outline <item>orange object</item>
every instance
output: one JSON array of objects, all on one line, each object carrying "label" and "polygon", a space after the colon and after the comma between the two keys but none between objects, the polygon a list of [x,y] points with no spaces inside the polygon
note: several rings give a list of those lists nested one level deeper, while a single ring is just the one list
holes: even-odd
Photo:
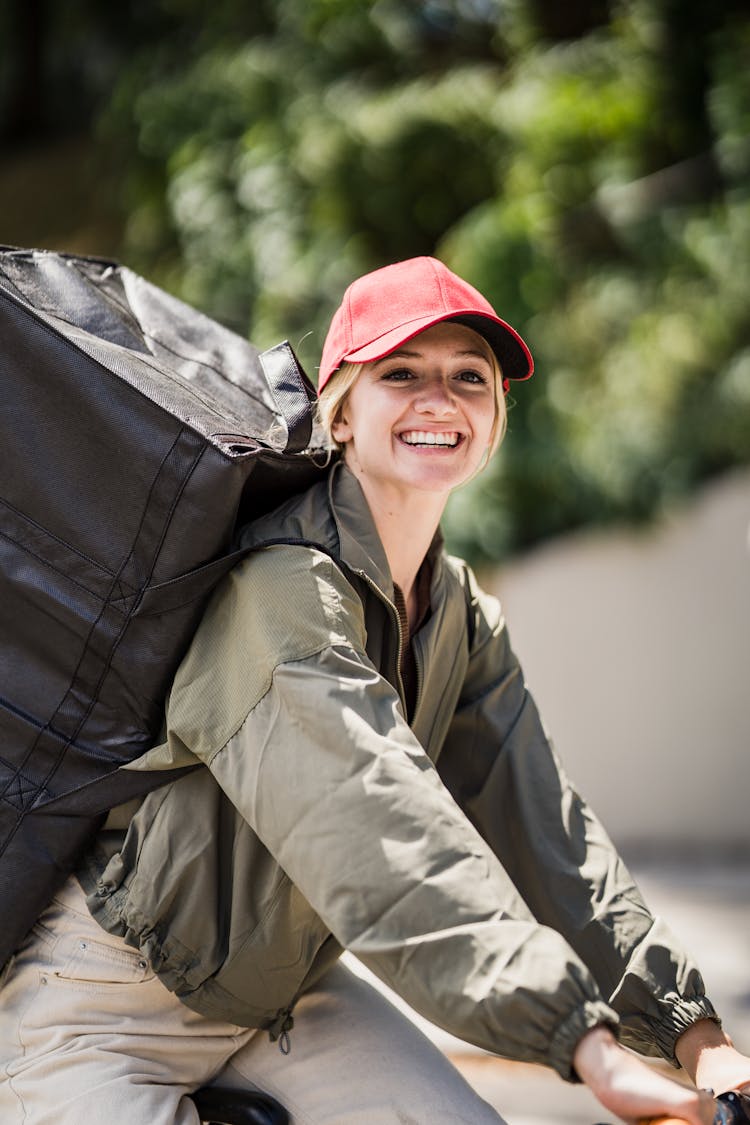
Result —
[{"label": "orange object", "polygon": [[645,1118],[639,1119],[638,1125],[686,1125],[684,1119],[680,1119],[670,1116],[661,1116],[654,1118]]}]

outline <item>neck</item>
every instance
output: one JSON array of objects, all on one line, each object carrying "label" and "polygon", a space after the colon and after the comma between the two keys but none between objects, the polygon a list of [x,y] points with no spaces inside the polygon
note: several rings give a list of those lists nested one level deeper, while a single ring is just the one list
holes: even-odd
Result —
[{"label": "neck", "polygon": [[405,494],[384,494],[368,487],[368,482],[359,479],[386,555],[393,580],[402,590],[411,624],[416,611],[416,577],[436,532],[445,506],[446,498],[442,493],[420,492],[410,491]]}]

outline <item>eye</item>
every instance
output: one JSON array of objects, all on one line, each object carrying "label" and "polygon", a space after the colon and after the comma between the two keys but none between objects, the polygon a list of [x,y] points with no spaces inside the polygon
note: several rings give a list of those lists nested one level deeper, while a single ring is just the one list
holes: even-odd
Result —
[{"label": "eye", "polygon": [[479,371],[472,369],[466,369],[457,373],[456,378],[459,381],[477,385],[486,385],[489,381],[487,377]]},{"label": "eye", "polygon": [[412,380],[414,377],[413,373],[408,369],[402,368],[387,371],[382,376],[382,380],[390,382],[404,382]]}]

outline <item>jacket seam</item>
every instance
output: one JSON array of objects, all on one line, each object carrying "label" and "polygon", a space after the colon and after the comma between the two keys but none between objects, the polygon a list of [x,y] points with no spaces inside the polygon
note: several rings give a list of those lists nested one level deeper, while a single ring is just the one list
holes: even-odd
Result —
[{"label": "jacket seam", "polygon": [[204,760],[209,769],[218,755],[227,748],[271,690],[276,672],[280,669],[287,666],[302,662],[333,647],[332,642],[328,638],[325,643],[298,654],[293,657],[276,664],[261,692],[253,703],[244,714],[220,746],[210,753]]}]

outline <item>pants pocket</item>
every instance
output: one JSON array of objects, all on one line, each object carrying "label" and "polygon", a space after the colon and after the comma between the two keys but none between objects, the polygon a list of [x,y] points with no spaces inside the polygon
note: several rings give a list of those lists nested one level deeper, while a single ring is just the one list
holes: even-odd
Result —
[{"label": "pants pocket", "polygon": [[99,940],[87,934],[68,934],[59,942],[50,972],[58,980],[80,985],[121,984],[134,984],[153,979],[154,975],[147,960],[138,951],[117,943],[114,937],[111,942]]}]

